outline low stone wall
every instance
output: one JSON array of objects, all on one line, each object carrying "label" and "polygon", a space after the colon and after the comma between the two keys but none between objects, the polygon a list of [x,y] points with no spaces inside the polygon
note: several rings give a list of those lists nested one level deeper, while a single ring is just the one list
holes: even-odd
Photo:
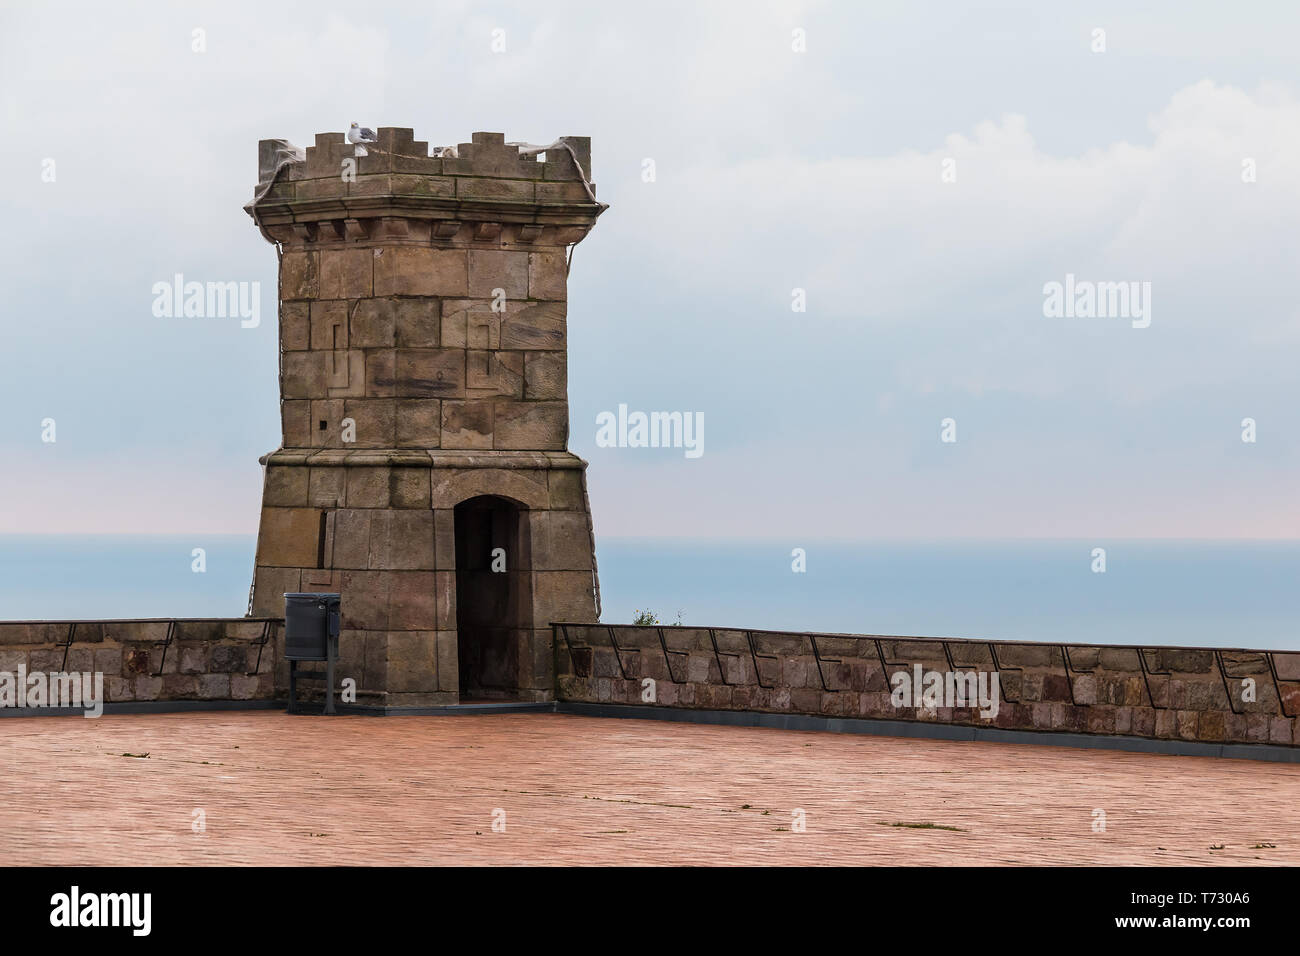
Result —
[{"label": "low stone wall", "polygon": [[[899,720],[993,727],[1002,729],[1113,735],[1202,742],[1300,746],[1300,652],[1022,643],[779,632],[714,628],[556,624],[557,700],[712,710],[734,710],[876,720]],[[997,673],[1001,700],[995,717],[984,719],[975,707],[896,707],[890,698],[895,673],[914,675],[917,664],[925,671]]]},{"label": "low stone wall", "polygon": [[169,619],[57,622],[0,622],[0,673],[79,673],[102,672],[105,702],[209,700],[266,700],[275,698],[274,664],[282,655],[282,621],[274,618],[243,618],[235,619]]},{"label": "low stone wall", "polygon": [[[1300,747],[1300,652],[1222,649],[1042,644],[703,628],[556,623],[553,627],[559,701],[930,723],[1225,744],[1261,744]],[[162,701],[268,701],[283,697],[283,624],[279,618],[0,622],[0,673],[103,673],[107,703]],[[999,696],[996,716],[982,717],[977,706],[896,706],[891,696],[896,674],[916,675],[920,672],[996,674]]]}]

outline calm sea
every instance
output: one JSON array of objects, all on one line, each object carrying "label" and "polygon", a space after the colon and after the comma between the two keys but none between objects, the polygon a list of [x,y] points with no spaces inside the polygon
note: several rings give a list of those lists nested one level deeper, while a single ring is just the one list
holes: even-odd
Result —
[{"label": "calm sea", "polygon": [[[1015,640],[1236,646],[1300,650],[1300,542],[1085,541],[805,543],[807,573],[793,573],[790,543],[601,538],[597,543],[605,622],[630,622],[636,609],[650,609],[664,622],[723,626]],[[0,536],[0,619],[240,616],[246,608],[254,550],[253,536]],[[1106,573],[1093,573],[1093,547],[1106,547]],[[203,547],[206,572],[193,572],[193,549]]]}]

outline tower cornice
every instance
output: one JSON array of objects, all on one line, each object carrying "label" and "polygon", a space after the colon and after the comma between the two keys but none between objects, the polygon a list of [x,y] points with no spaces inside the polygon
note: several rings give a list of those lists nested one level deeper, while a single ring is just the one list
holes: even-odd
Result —
[{"label": "tower cornice", "polygon": [[562,246],[581,241],[607,206],[595,200],[590,174],[590,139],[565,136],[547,148],[523,151],[498,133],[473,133],[472,142],[458,145],[455,156],[429,156],[427,143],[415,141],[411,129],[386,127],[377,131],[378,142],[357,148],[341,133],[320,133],[300,161],[284,163],[277,139],[260,143],[260,199],[247,208],[269,238],[290,246],[375,240],[390,244],[441,242],[468,246],[504,242],[526,245]]}]

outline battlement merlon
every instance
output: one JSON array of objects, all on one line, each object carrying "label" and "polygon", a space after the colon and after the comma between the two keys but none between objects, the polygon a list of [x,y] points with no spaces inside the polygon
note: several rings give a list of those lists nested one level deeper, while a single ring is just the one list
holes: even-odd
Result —
[{"label": "battlement merlon", "polygon": [[[379,239],[392,243],[455,240],[478,242],[507,240],[524,244],[562,246],[581,241],[607,206],[592,199],[589,137],[563,136],[552,149],[537,155],[521,155],[519,146],[508,145],[502,133],[474,132],[470,143],[458,144],[456,157],[429,155],[428,143],[415,140],[411,128],[381,127],[376,133],[378,142],[364,145],[365,156],[341,132],[319,133],[301,161],[285,163],[264,196],[248,210],[270,239],[288,244]],[[259,143],[259,180],[265,183],[274,172],[281,140],[264,140]]]}]

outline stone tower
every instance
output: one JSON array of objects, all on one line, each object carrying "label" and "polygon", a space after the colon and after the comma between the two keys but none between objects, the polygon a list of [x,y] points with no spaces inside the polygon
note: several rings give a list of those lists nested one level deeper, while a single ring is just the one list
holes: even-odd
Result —
[{"label": "stone tower", "polygon": [[279,326],[282,445],[261,459],[266,473],[250,610],[257,615],[281,615],[286,591],[334,591],[343,595],[339,677],[356,679],[358,703],[390,707],[448,704],[470,699],[550,700],[555,682],[551,621],[597,619],[599,599],[584,461],[567,451],[566,249],[584,237],[604,209],[590,188],[590,139],[569,136],[542,153],[524,154],[498,133],[474,133],[471,142],[433,158],[409,128],[382,128],[363,156],[338,133],[317,134],[314,145],[286,160],[284,141],[261,142],[262,196],[247,208],[261,230],[279,248]]}]

